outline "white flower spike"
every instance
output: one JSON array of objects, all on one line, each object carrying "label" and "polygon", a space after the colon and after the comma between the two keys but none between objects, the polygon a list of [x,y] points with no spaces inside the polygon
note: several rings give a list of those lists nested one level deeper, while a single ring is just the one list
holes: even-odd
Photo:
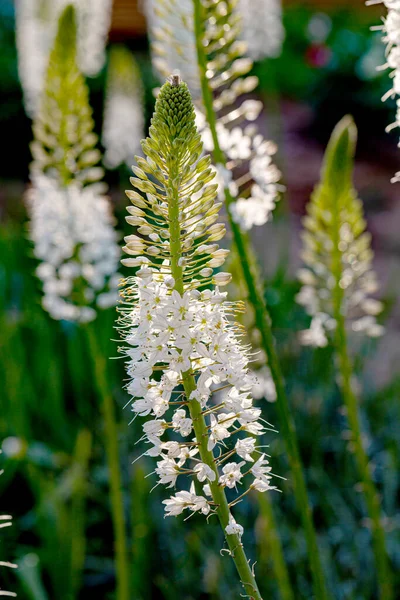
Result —
[{"label": "white flower spike", "polygon": [[[146,158],[138,158],[131,181],[137,191],[127,193],[134,208],[142,210],[141,221],[135,223],[138,232],[126,238],[126,252],[135,254],[136,275],[126,279],[122,292],[119,324],[125,347],[120,349],[125,356],[129,382],[127,388],[132,396],[132,410],[137,414],[149,416],[143,427],[145,441],[149,444],[148,455],[158,457],[156,472],[160,482],[170,487],[180,486],[188,475],[191,479],[190,491],[180,490],[164,502],[167,516],[176,516],[186,511],[206,514],[217,513],[233,558],[237,564],[246,591],[261,600],[240,541],[242,529],[230,519],[230,508],[224,490],[235,491],[238,485],[256,489],[251,483],[252,474],[243,468],[254,448],[253,436],[264,432],[259,410],[253,407],[249,390],[252,384],[248,367],[248,349],[241,344],[239,327],[229,318],[241,307],[227,301],[226,294],[213,287],[213,281],[223,286],[229,282],[229,274],[213,272],[216,264],[221,267],[227,253],[219,250],[216,242],[224,235],[224,227],[217,223],[220,203],[216,202],[217,188],[209,156],[202,156],[202,143],[195,126],[194,109],[187,86],[174,76],[161,89],[157,100],[149,137],[141,143]],[[219,404],[212,403],[212,391],[218,386],[230,390]],[[245,459],[237,462],[234,457],[242,455]],[[160,404],[163,418],[159,420]]]}]

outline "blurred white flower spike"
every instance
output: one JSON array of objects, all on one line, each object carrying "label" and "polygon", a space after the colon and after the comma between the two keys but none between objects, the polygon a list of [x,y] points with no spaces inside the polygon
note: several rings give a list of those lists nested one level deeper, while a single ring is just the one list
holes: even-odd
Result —
[{"label": "blurred white flower spike", "polygon": [[[143,427],[143,438],[149,447],[145,454],[159,458],[155,471],[161,483],[173,488],[188,475],[192,480],[189,491],[180,491],[164,502],[167,515],[178,515],[185,511],[218,514],[234,559],[243,529],[230,519],[230,508],[253,488],[263,492],[273,489],[270,470],[264,457],[256,474],[252,473],[253,458],[250,453],[260,455],[254,437],[263,434],[267,428],[260,409],[254,407],[250,393],[252,382],[248,369],[249,349],[242,344],[240,327],[229,318],[244,307],[241,303],[230,303],[218,286],[229,284],[230,274],[213,271],[222,265],[228,253],[216,244],[225,235],[225,227],[218,222],[221,203],[216,201],[217,187],[210,157],[203,155],[203,146],[195,125],[194,109],[187,85],[177,77],[166,83],[159,93],[148,138],[141,143],[146,159],[138,158],[131,182],[137,191],[126,191],[131,203],[126,220],[137,228],[137,233],[127,236],[124,251],[130,256],[122,261],[124,265],[138,269],[133,277],[127,278],[122,290],[119,325],[125,344],[120,350],[125,355],[129,381],[127,389],[132,398],[132,409],[135,415],[149,416]],[[224,491],[235,492],[243,486],[247,488],[228,504]],[[220,392],[217,404],[211,400],[214,390]]]},{"label": "blurred white flower spike", "polygon": [[96,319],[96,308],[102,309],[116,305],[118,298],[118,288],[119,276],[117,272],[120,257],[120,253],[108,198],[97,193],[93,186],[82,188],[78,183],[71,183],[66,187],[61,186],[53,179],[45,175],[35,175],[27,195],[27,203],[31,218],[30,233],[34,246],[35,257],[41,261],[36,273],[43,285],[43,306],[54,319],[82,322],[88,322]]},{"label": "blurred white flower spike", "polygon": [[102,140],[105,150],[104,163],[106,167],[113,169],[125,163],[129,168],[132,164],[134,156],[141,153],[140,141],[144,136],[143,97],[143,89],[139,70],[133,55],[128,49],[122,46],[116,46],[111,48],[109,63]]},{"label": "blurred white flower spike", "polygon": [[76,31],[75,12],[73,7],[67,7],[60,17],[59,28],[50,57],[44,90],[39,111],[34,121],[34,140],[32,144],[31,187],[28,191],[26,197],[30,220],[30,237],[34,244],[34,253],[40,264],[37,269],[37,275],[43,284],[43,307],[54,319],[81,322],[89,322],[96,318],[97,310],[117,304],[119,276],[117,272],[120,255],[118,239],[108,198],[103,194],[106,187],[101,181],[103,170],[98,165],[100,154],[96,147],[97,137],[93,132],[93,122],[88,97],[88,89],[78,68],[76,58]]},{"label": "blurred white flower spike", "polygon": [[247,44],[247,54],[254,60],[261,60],[265,58],[277,58],[281,53],[285,36],[285,32],[282,20],[282,6],[280,0],[239,0],[238,7],[242,22],[242,38]]},{"label": "blurred white flower spike", "polygon": [[20,81],[23,88],[25,108],[28,115],[32,118],[36,115],[40,105],[40,99],[43,88],[49,53],[54,41],[57,30],[58,19],[66,6],[72,4],[76,7],[78,20],[78,60],[81,71],[88,76],[94,76],[98,74],[105,62],[105,50],[111,19],[112,0],[16,0],[16,35],[18,54],[18,65]]},{"label": "blurred white flower spike", "polygon": [[173,72],[179,72],[181,77],[187,84],[195,101],[199,100],[201,94],[196,52],[193,31],[193,9],[192,0],[143,0],[143,6],[148,26],[148,30],[151,43],[151,49],[153,68],[162,82]]},{"label": "blurred white flower spike", "polygon": [[[383,35],[382,39],[386,45],[386,53],[387,61],[381,68],[390,70],[390,76],[392,80],[392,86],[382,99],[384,101],[390,98],[396,98],[396,102],[397,108],[395,121],[386,128],[388,132],[395,128],[400,127],[400,0],[368,0],[367,5],[379,4],[383,3],[388,11],[387,15],[383,20],[383,24],[372,28],[376,30],[383,31]],[[400,170],[392,178],[393,183],[400,183]]]},{"label": "blurred white flower spike", "polygon": [[[262,103],[247,96],[258,86],[258,79],[254,76],[246,76],[253,67],[253,61],[246,55],[247,43],[241,40],[241,17],[236,0],[229,0],[223,3],[212,0],[202,0],[202,13],[204,17],[203,43],[207,56],[206,74],[213,93],[213,103],[217,121],[217,133],[220,146],[227,159],[227,166],[215,165],[218,171],[219,197],[223,200],[224,190],[228,185],[231,196],[236,200],[231,206],[233,218],[245,232],[255,226],[263,225],[269,221],[283,187],[279,185],[280,173],[272,161],[277,148],[272,142],[266,141],[260,133],[255,122],[262,111]],[[200,94],[199,73],[194,32],[192,0],[177,1],[151,0],[147,5],[151,11],[150,18],[153,66],[161,74],[172,72],[177,68],[188,85],[197,107],[196,120],[206,151],[212,153],[214,148],[212,136],[204,115]],[[253,11],[255,20],[257,15],[252,6],[249,10]],[[180,42],[182,34],[185,38],[184,44]],[[151,25],[156,20],[157,26]]]}]

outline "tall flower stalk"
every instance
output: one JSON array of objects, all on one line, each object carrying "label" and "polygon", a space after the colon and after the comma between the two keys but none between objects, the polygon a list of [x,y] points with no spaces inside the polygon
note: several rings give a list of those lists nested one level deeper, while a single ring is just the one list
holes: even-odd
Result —
[{"label": "tall flower stalk", "polygon": [[299,273],[304,285],[298,298],[318,324],[319,333],[306,338],[307,344],[314,339],[314,345],[322,345],[319,341],[323,335],[334,340],[339,372],[339,381],[351,433],[351,443],[362,484],[362,488],[370,521],[380,599],[391,600],[393,593],[378,493],[375,487],[367,453],[364,447],[358,407],[358,400],[354,389],[352,360],[348,349],[348,331],[365,333],[373,337],[382,334],[382,327],[376,323],[376,315],[381,311],[381,303],[369,296],[377,289],[375,275],[371,268],[372,256],[370,245],[370,236],[365,230],[366,226],[361,203],[357,197],[352,182],[352,172],[357,133],[353,119],[346,117],[336,126],[327,149],[321,182],[313,194],[304,223],[305,228],[303,257],[306,267]]},{"label": "tall flower stalk", "polygon": [[[167,515],[175,516],[187,511],[218,516],[228,548],[248,597],[259,600],[261,596],[242,544],[243,527],[236,522],[231,509],[251,491],[268,492],[271,488],[271,469],[265,455],[258,450],[256,439],[266,430],[259,408],[254,408],[249,391],[252,384],[248,370],[248,349],[240,343],[240,328],[228,318],[244,306],[228,302],[219,287],[230,282],[230,274],[213,271],[223,265],[228,252],[219,248],[217,243],[225,234],[225,226],[217,222],[221,203],[216,202],[217,187],[209,156],[202,156],[203,146],[195,124],[195,112],[187,85],[174,75],[159,93],[148,138],[141,143],[146,159],[138,158],[131,181],[136,190],[126,192],[133,206],[128,208],[128,223],[138,228],[138,234],[127,235],[124,250],[130,256],[122,261],[125,266],[139,268],[134,276],[126,279],[122,292],[120,330],[125,343],[121,350],[127,359],[128,391],[133,398],[132,409],[136,415],[152,417],[143,424],[143,438],[151,447],[144,453],[158,458],[156,471],[160,483],[173,487],[187,475],[192,481],[189,490],[180,490],[164,502]],[[165,442],[162,438],[171,431],[171,438]],[[236,490],[248,480],[243,492]]]},{"label": "tall flower stalk", "polygon": [[129,579],[122,481],[118,449],[118,432],[113,401],[105,376],[105,364],[96,334],[89,322],[96,318],[98,309],[116,305],[119,276],[117,270],[120,253],[108,198],[104,194],[105,186],[101,181],[103,170],[98,164],[100,159],[86,84],[77,64],[77,29],[74,7],[68,6],[61,15],[58,30],[50,56],[45,85],[40,107],[33,126],[35,139],[32,145],[33,161],[31,169],[32,188],[28,192],[28,206],[31,218],[30,230],[34,246],[34,254],[41,261],[36,272],[44,287],[43,306],[53,318],[84,324],[91,355],[94,361],[97,388],[100,395],[104,421],[106,442],[105,446],[110,478],[110,496],[116,546],[117,599],[129,600]]},{"label": "tall flower stalk", "polygon": [[[327,590],[319,553],[316,535],[301,462],[294,422],[290,410],[271,327],[271,320],[263,297],[258,270],[251,258],[251,247],[249,238],[236,216],[236,201],[229,183],[230,178],[226,177],[224,194],[234,241],[240,260],[249,300],[253,306],[256,325],[260,332],[262,346],[268,359],[268,363],[275,386],[277,397],[276,403],[280,422],[280,429],[285,442],[294,484],[294,492],[305,533],[316,596],[320,599],[328,598]],[[231,2],[226,3],[228,9],[219,14],[217,3],[212,0],[193,0],[194,12],[194,29],[204,109],[213,142],[213,154],[215,163],[226,170],[228,163],[227,157],[222,148],[212,89],[223,85],[223,78],[211,76],[213,63],[220,68],[220,62],[226,70],[229,79],[235,79],[242,69],[249,69],[242,61],[238,64],[236,39],[238,24],[233,16]],[[251,76],[249,84],[239,82],[235,87],[235,91],[246,90],[253,84]],[[216,101],[220,105],[224,98],[229,97],[229,91],[223,89]]]}]

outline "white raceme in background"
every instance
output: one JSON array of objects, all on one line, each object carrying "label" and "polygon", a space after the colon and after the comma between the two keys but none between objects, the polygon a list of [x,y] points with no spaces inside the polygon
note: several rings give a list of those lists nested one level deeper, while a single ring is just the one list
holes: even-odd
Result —
[{"label": "white raceme in background", "polygon": [[116,46],[111,49],[109,62],[102,138],[102,142],[105,149],[104,164],[109,168],[115,168],[124,163],[130,168],[134,155],[141,153],[140,140],[144,137],[143,90],[139,70],[133,55],[127,48]]},{"label": "white raceme in background", "polygon": [[[383,20],[383,25],[372,28],[383,31],[383,36],[382,38],[386,45],[386,49],[387,63],[381,68],[389,69],[391,78],[393,83],[391,88],[383,98],[383,101],[391,97],[396,99],[397,109],[395,122],[387,127],[387,131],[391,131],[394,128],[400,127],[400,0],[370,0],[366,3],[370,5],[383,3],[386,7],[388,11],[387,15]],[[400,182],[400,171],[395,174],[392,180],[394,182]]]},{"label": "white raceme in background", "polygon": [[119,276],[117,272],[120,254],[115,224],[108,198],[104,194],[105,185],[100,181],[104,172],[98,165],[100,154],[96,147],[97,137],[93,132],[94,125],[88,98],[88,89],[77,65],[76,32],[75,14],[73,7],[67,7],[60,17],[59,28],[51,54],[39,110],[33,125],[35,138],[32,146],[33,162],[31,166],[31,186],[26,196],[30,220],[30,237],[34,244],[34,255],[40,262],[36,272],[43,285],[43,307],[53,318],[79,322],[88,322],[96,318],[98,308],[105,308],[116,304]]},{"label": "white raceme in background", "polygon": [[[204,16],[204,45],[208,54],[207,73],[214,96],[214,106],[217,116],[217,131],[220,144],[228,160],[226,168],[216,164],[221,199],[224,194],[224,188],[227,184],[235,202],[231,206],[233,218],[245,232],[255,226],[264,225],[271,217],[282,188],[279,184],[280,172],[273,163],[273,157],[276,152],[276,145],[264,139],[255,123],[262,110],[262,102],[247,97],[243,100],[242,95],[252,93],[259,83],[257,77],[246,75],[253,66],[252,60],[246,56],[247,44],[241,40],[241,17],[234,1],[219,3],[203,0]],[[193,0],[167,2],[163,0],[153,0],[144,4],[148,9],[151,34],[153,66],[161,76],[173,72],[177,69],[188,85],[197,106],[196,121],[207,152],[212,152],[214,147],[209,127],[204,116],[202,104],[199,98],[200,86],[193,23]]]},{"label": "white raceme in background", "polygon": [[267,57],[272,58],[278,57],[281,54],[283,42],[285,37],[285,32],[282,21],[282,6],[280,0],[239,0],[238,8],[242,21],[242,38],[247,44],[247,54],[254,60],[260,60]]},{"label": "white raceme in background", "polygon": [[78,18],[78,52],[80,69],[88,76],[96,76],[105,63],[105,49],[111,18],[112,0],[16,0],[16,36],[18,52],[18,66],[20,80],[23,88],[25,108],[30,117],[34,117],[39,107],[43,87],[49,52],[52,46],[57,30],[58,18],[65,7],[69,4],[74,4],[77,10]]},{"label": "white raceme in background", "polygon": [[177,70],[187,83],[194,99],[199,100],[201,94],[196,52],[193,33],[193,7],[192,0],[142,0],[142,6],[146,17],[151,45],[151,51],[153,67],[161,82],[173,72]]}]

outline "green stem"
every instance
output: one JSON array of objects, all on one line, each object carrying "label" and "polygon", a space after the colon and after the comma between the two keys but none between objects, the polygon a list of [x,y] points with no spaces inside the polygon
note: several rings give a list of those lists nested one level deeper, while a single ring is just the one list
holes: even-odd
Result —
[{"label": "green stem", "polygon": [[335,279],[334,300],[334,315],[336,323],[336,331],[335,338],[340,376],[340,386],[351,432],[355,457],[362,483],[363,491],[371,524],[373,549],[375,557],[380,600],[392,600],[393,594],[391,575],[385,543],[385,535],[380,516],[380,500],[372,478],[368,457],[363,445],[357,398],[352,387],[352,376],[353,368],[348,349],[345,317],[343,311],[344,291],[341,286],[342,268],[342,257],[339,244],[340,240],[340,219],[339,210],[333,210],[333,234],[334,240],[333,271]]},{"label": "green stem", "polygon": [[[204,416],[199,402],[194,399],[189,401],[191,394],[196,388],[196,382],[193,374],[190,370],[182,374],[183,384],[186,396],[189,403],[189,409],[198,446],[201,460],[211,468],[215,474],[215,480],[209,483],[213,500],[217,507],[217,514],[229,548],[231,556],[234,562],[242,584],[249,598],[253,600],[262,600],[254,575],[248,561],[239,535],[228,535],[225,530],[229,522],[230,511],[224,490],[218,483],[219,476],[212,451],[208,450],[208,432]],[[169,179],[171,183],[168,189],[168,199],[170,230],[171,271],[175,281],[175,288],[180,295],[184,295],[183,270],[179,263],[182,252],[180,235],[179,206],[179,195],[177,181],[179,180],[178,161],[173,159]]]},{"label": "green stem", "polygon": [[71,502],[71,511],[69,528],[71,535],[71,561],[70,565],[71,599],[76,597],[80,587],[85,558],[86,548],[85,525],[85,508],[87,492],[87,477],[89,462],[91,454],[92,438],[91,433],[87,430],[83,430],[78,433],[74,457],[74,462],[77,469],[77,476],[74,482],[74,491]]},{"label": "green stem", "polygon": [[110,498],[115,540],[115,552],[117,591],[116,596],[117,600],[130,600],[129,583],[129,575],[125,516],[122,486],[122,478],[120,466],[118,446],[118,429],[116,420],[113,400],[106,377],[106,361],[98,345],[98,341],[94,329],[89,324],[86,328],[91,356],[94,362],[96,382],[97,389],[100,396],[105,430],[105,445],[110,481]]},{"label": "green stem", "polygon": [[[295,600],[294,594],[290,582],[289,574],[286,565],[281,542],[278,532],[273,509],[272,501],[268,494],[258,494],[258,504],[262,518],[261,531],[260,531],[262,538],[268,539],[270,559],[271,559],[274,571],[278,584],[280,596],[283,600]],[[265,543],[261,546],[260,559],[265,563]]]},{"label": "green stem", "polygon": [[[318,548],[316,532],[314,527],[311,507],[309,501],[299,452],[295,427],[290,411],[271,327],[271,321],[259,284],[260,278],[251,263],[251,249],[249,237],[241,231],[240,226],[232,219],[230,207],[234,200],[230,193],[228,188],[225,188],[225,197],[230,224],[242,268],[244,280],[248,291],[249,300],[254,309],[256,326],[261,335],[262,345],[266,353],[271,374],[275,385],[277,396],[277,407],[280,423],[280,428],[285,442],[294,484],[294,492],[306,537],[315,593],[318,600],[325,600],[329,597],[326,586]],[[207,66],[207,60],[203,44],[203,17],[201,0],[193,0],[194,6],[194,22],[197,53],[203,102],[214,145],[214,159],[216,164],[226,165],[226,158],[220,146],[216,126],[216,117],[213,107],[213,96],[206,76]]]}]

